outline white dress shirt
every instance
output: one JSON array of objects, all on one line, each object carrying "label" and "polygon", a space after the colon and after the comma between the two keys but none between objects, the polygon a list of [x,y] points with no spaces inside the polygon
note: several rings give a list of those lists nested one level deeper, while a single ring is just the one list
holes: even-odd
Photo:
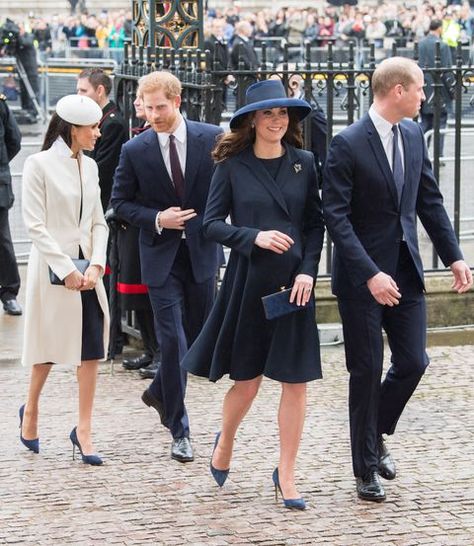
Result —
[{"label": "white dress shirt", "polygon": [[180,115],[181,120],[177,128],[173,133],[157,133],[159,144],[163,159],[169,175],[172,181],[172,175],[170,162],[169,139],[170,134],[175,135],[175,144],[183,176],[185,176],[185,169],[187,146],[187,135],[186,124],[182,116]]},{"label": "white dress shirt", "polygon": [[[171,180],[173,181],[170,161],[169,142],[170,134],[173,134],[175,138],[175,144],[182,173],[185,178],[185,172],[187,148],[187,134],[186,123],[180,113],[180,123],[173,133],[157,133],[158,142],[163,159],[168,173]],[[163,229],[159,224],[159,217],[162,211],[159,211],[156,216],[155,225],[157,233],[161,234]],[[182,238],[185,238],[185,234],[183,230]]]},{"label": "white dress shirt", "polygon": [[[384,119],[383,117],[378,114],[373,104],[368,111],[369,115],[379,135],[390,166],[393,173],[393,155],[394,135],[392,131],[393,124]],[[401,157],[402,167],[404,170],[404,155],[403,142],[400,130],[398,132],[398,144]],[[406,240],[403,233],[402,240]]]},{"label": "white dress shirt", "polygon": [[[393,124],[386,120],[378,114],[373,104],[368,111],[369,115],[375,127],[380,138],[390,166],[393,172],[393,134],[392,130]],[[398,144],[401,156],[402,166],[404,170],[404,154],[403,143],[400,131],[399,132]]]}]

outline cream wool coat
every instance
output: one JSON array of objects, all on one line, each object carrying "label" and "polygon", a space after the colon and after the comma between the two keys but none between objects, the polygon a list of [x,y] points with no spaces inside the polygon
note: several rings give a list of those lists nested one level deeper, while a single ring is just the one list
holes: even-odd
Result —
[{"label": "cream wool coat", "polygon": [[[82,305],[80,292],[69,290],[62,286],[52,285],[49,279],[48,264],[59,278],[63,279],[75,269],[71,257],[78,258],[80,245],[84,256],[93,265],[100,265],[105,271],[108,230],[101,204],[97,165],[92,159],[81,154],[81,173],[76,159],[71,158],[71,151],[60,137],[50,149],[30,156],[25,163],[23,174],[22,203],[24,222],[33,243],[28,264],[26,285],[25,324],[22,361],[24,367],[47,362],[69,365],[80,365],[82,338]],[[100,278],[95,288],[104,316],[104,354],[107,355],[109,325],[109,316],[107,299],[103,282]],[[81,193],[81,178],[83,191],[83,207],[81,220],[79,224]]]}]

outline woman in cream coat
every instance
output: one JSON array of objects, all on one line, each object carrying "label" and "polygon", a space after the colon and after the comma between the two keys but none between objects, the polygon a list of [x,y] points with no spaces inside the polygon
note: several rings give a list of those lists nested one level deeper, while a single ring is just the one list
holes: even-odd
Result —
[{"label": "woman in cream coat", "polygon": [[[97,465],[103,463],[99,456],[92,454],[91,419],[99,360],[105,358],[108,342],[109,320],[106,294],[101,277],[104,273],[108,232],[101,205],[97,166],[95,162],[83,154],[82,150],[92,150],[100,134],[98,124],[102,116],[101,108],[88,97],[69,95],[59,101],[47,131],[42,151],[29,157],[25,163],[23,177],[23,214],[26,227],[33,243],[27,271],[25,326],[22,364],[32,367],[27,403],[20,408],[20,439],[25,446],[34,452],[39,453],[38,424],[38,410],[40,394],[53,364],[76,366],[79,389],[79,423],[70,434],[71,444],[79,449],[84,463]],[[90,264],[83,274],[76,268],[71,258],[89,259]],[[50,284],[49,268],[64,282],[64,286]]]}]

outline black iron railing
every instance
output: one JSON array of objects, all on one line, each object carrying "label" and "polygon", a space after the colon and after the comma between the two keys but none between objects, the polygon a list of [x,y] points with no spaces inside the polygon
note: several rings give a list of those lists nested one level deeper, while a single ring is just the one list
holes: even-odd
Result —
[{"label": "black iron railing", "polygon": [[[123,63],[116,75],[116,98],[126,116],[133,116],[133,102],[138,79],[153,70],[169,70],[179,78],[183,86],[182,111],[190,119],[217,123],[221,122],[220,98],[225,91],[227,98],[225,116],[229,115],[244,102],[245,88],[253,81],[277,77],[281,78],[289,93],[303,97],[316,108],[320,108],[327,118],[327,131],[326,144],[328,146],[335,132],[359,119],[368,109],[372,101],[370,86],[371,77],[380,59],[374,46],[370,46],[367,58],[360,58],[360,50],[353,44],[344,49],[344,54],[330,42],[323,57],[318,51],[318,62],[314,62],[314,47],[307,43],[301,62],[291,62],[288,47],[284,45],[280,63],[268,58],[266,44],[262,41],[260,53],[260,64],[255,70],[245,70],[242,63],[238,70],[224,69],[218,70],[216,60],[211,58],[210,53],[198,49],[177,51],[168,48],[125,46]],[[453,165],[451,194],[452,204],[450,211],[457,237],[460,238],[462,215],[462,176],[467,172],[462,163],[466,160],[466,152],[463,142],[466,128],[474,125],[474,68],[466,63],[461,46],[457,48],[455,65],[447,67],[441,66],[440,50],[438,45],[434,67],[422,69],[432,80],[432,95],[427,99],[433,103],[433,130],[430,149],[432,154],[434,174],[438,181],[445,162]],[[452,99],[449,109],[449,123],[447,131],[453,138],[451,157],[441,156],[441,136],[446,130],[441,128],[441,114],[444,101],[442,91],[449,79]],[[307,121],[305,125],[305,148],[312,149],[311,134]],[[330,273],[331,245],[326,244],[326,271]],[[436,269],[438,265],[437,254],[432,251],[431,268]],[[394,45],[391,55],[408,55],[406,48],[399,52]],[[411,58],[418,59],[417,44],[408,54]],[[235,79],[231,85],[223,84],[230,73]],[[474,217],[473,205],[467,215]],[[469,158],[474,155],[474,145],[471,154],[467,154]],[[472,183],[472,177],[466,183]]]}]

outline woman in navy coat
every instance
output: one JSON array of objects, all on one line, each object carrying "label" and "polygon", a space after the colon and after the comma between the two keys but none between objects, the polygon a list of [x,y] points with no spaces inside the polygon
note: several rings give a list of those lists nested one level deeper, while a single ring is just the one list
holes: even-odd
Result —
[{"label": "woman in navy coat", "polygon": [[[286,508],[305,509],[305,501],[299,497],[295,484],[295,462],[304,422],[306,399],[306,382],[321,378],[321,369],[313,290],[323,243],[324,227],[313,155],[300,149],[302,141],[299,123],[312,110],[305,101],[287,98],[280,81],[268,80],[254,84],[247,89],[246,105],[235,113],[230,123],[231,131],[221,139],[214,151],[214,157],[218,165],[212,180],[204,220],[205,236],[231,248],[230,258],[222,285],[212,311],[201,333],[183,360],[182,366],[192,373],[216,381],[227,373],[235,382],[224,398],[222,431],[217,435],[210,467],[216,482],[222,487],[228,475],[236,431],[255,398],[264,375],[282,383],[282,392],[278,419],[280,434],[280,460],[272,476],[276,492],[280,489]],[[281,287],[292,287],[290,300],[305,308],[270,321],[265,319],[261,297],[280,291]]]}]

